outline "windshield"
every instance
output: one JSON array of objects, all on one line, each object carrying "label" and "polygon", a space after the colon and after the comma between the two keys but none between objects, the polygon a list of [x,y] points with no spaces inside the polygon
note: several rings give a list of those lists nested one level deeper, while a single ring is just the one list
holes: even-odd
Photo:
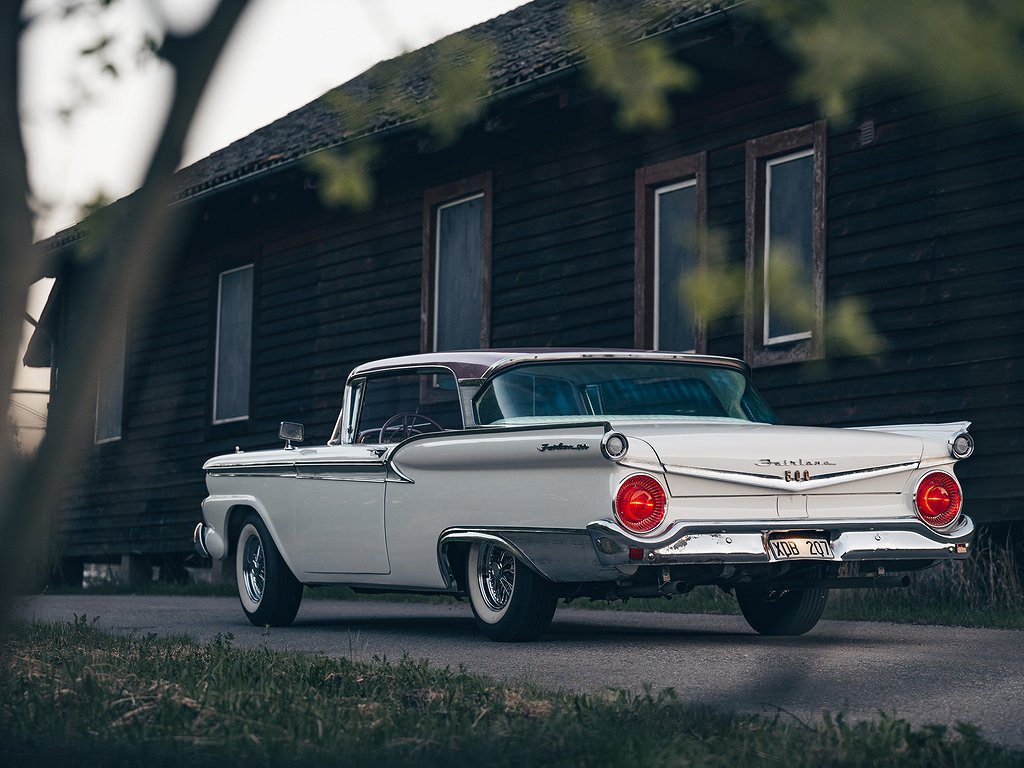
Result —
[{"label": "windshield", "polygon": [[523,364],[499,373],[483,387],[474,400],[475,419],[479,425],[557,421],[570,417],[588,416],[650,419],[665,418],[724,418],[766,423],[777,423],[776,417],[742,372],[736,369],[696,363],[625,360],[611,361],[580,360],[563,362]]}]

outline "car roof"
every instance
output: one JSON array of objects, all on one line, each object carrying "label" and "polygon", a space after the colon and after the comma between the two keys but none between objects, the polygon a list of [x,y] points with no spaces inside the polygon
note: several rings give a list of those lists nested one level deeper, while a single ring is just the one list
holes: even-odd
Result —
[{"label": "car roof", "polygon": [[361,364],[351,371],[350,378],[399,369],[418,368],[443,368],[451,370],[459,381],[482,380],[509,366],[529,362],[550,362],[588,360],[634,360],[687,362],[722,366],[749,372],[747,364],[734,358],[683,353],[621,349],[593,348],[523,348],[513,349],[461,350],[418,354],[382,359]]}]

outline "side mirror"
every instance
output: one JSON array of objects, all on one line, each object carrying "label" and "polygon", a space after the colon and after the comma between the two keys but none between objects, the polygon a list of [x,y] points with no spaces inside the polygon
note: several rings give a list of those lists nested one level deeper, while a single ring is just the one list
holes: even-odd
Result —
[{"label": "side mirror", "polygon": [[284,421],[286,422],[281,422],[278,437],[285,441],[285,450],[294,450],[291,442],[302,442],[304,437],[304,428],[302,424]]}]

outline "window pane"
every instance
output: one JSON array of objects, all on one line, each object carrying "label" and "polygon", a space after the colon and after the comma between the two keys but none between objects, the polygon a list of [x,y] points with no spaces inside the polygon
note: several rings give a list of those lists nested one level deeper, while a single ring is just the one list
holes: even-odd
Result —
[{"label": "window pane", "polygon": [[655,192],[656,239],[655,244],[656,282],[656,307],[654,337],[654,348],[664,350],[686,351],[695,349],[695,313],[683,291],[683,279],[697,268],[697,189],[695,180],[684,184],[663,188]]},{"label": "window pane", "polygon": [[[409,436],[437,431],[437,425],[446,430],[457,430],[463,427],[462,416],[456,380],[450,372],[430,372],[379,376],[366,379],[361,403],[357,431],[357,443],[395,442]],[[388,430],[382,435],[381,430],[389,421]]]},{"label": "window pane", "polygon": [[95,442],[99,443],[119,439],[122,435],[126,342],[126,333],[125,324],[122,320],[117,329],[115,343],[116,349],[113,361],[107,369],[101,370],[98,380],[95,435]]},{"label": "window pane", "polygon": [[484,257],[483,228],[484,200],[483,195],[441,207],[437,211],[435,339],[436,350],[469,349],[480,347],[483,299]]},{"label": "window pane", "polygon": [[500,372],[486,384],[473,400],[478,424],[528,423],[598,417],[655,418],[695,417],[700,418],[727,418],[774,423],[775,417],[741,371],[695,364],[635,361],[588,361],[527,363]]},{"label": "window pane", "polygon": [[813,151],[808,151],[769,162],[766,169],[767,188],[765,250],[765,300],[764,343],[776,343],[810,337],[814,321],[812,293],[813,250]]},{"label": "window pane", "polygon": [[218,422],[246,418],[249,414],[249,403],[252,329],[253,267],[250,266],[222,273],[220,277],[215,382],[214,421]]}]

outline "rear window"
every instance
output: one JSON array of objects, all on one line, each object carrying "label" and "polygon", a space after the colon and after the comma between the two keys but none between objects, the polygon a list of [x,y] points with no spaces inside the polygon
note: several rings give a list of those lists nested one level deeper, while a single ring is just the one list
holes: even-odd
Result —
[{"label": "rear window", "polygon": [[557,421],[570,417],[631,418],[723,418],[774,424],[778,420],[741,370],[696,363],[625,360],[613,361],[581,360],[552,363],[527,363],[499,373],[484,386],[473,401],[477,423],[481,425],[534,422],[549,419]]}]

